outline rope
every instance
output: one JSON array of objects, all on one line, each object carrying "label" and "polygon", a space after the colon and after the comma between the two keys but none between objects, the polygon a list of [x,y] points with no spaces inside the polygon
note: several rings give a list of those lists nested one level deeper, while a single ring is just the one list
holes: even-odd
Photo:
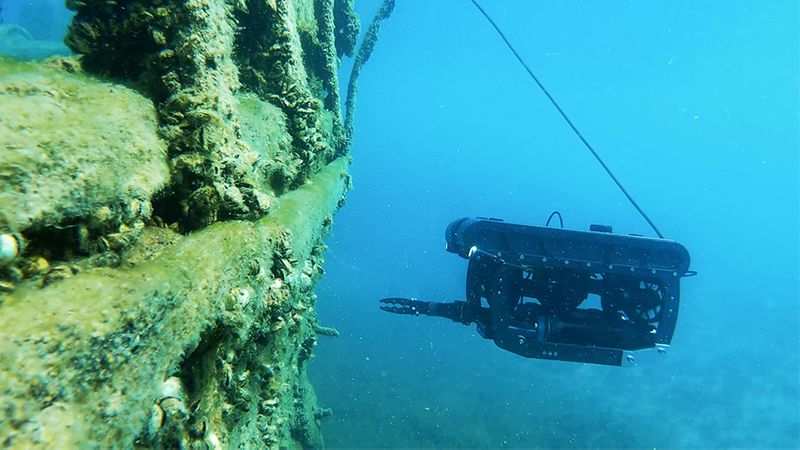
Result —
[{"label": "rope", "polygon": [[356,101],[358,86],[357,82],[364,64],[369,60],[378,38],[378,35],[382,22],[390,17],[395,7],[395,0],[384,0],[375,15],[368,29],[356,54],[348,85],[348,90],[345,105],[345,112],[344,131],[348,149],[353,136]]},{"label": "rope", "polygon": [[596,159],[614,182],[633,206],[647,222],[655,232],[659,238],[665,238],[653,222],[628,192],[599,155],[577,128],[554,98],[539,80],[512,45],[500,28],[476,0],[471,0],[476,7],[493,27],[533,80],[550,101],[580,140]]}]

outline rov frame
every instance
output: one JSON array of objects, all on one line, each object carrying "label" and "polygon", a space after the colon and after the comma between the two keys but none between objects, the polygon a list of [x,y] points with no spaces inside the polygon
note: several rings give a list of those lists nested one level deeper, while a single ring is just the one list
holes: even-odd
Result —
[{"label": "rov frame", "polygon": [[494,340],[500,347],[527,357],[612,365],[632,365],[640,361],[640,351],[655,349],[664,354],[674,334],[679,308],[681,278],[693,274],[689,269],[689,253],[681,244],[670,240],[612,233],[610,227],[593,225],[589,231],[511,224],[496,218],[460,218],[448,226],[445,234],[447,251],[468,259],[466,310],[480,311],[474,318],[481,336]]}]

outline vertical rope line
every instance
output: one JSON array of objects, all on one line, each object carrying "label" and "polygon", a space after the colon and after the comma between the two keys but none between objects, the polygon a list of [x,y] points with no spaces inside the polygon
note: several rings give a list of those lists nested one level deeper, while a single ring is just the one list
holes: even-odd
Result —
[{"label": "vertical rope line", "polygon": [[354,127],[354,123],[358,86],[357,82],[363,66],[369,60],[378,38],[378,34],[382,22],[390,17],[395,7],[395,0],[384,0],[375,15],[356,54],[348,85],[348,90],[345,105],[345,118],[344,129],[348,149],[351,143]]},{"label": "vertical rope line", "polygon": [[493,27],[527,72],[540,89],[546,96],[580,140],[596,159],[633,206],[652,228],[659,238],[665,238],[654,223],[633,198],[623,186],[604,161],[574,124],[554,98],[539,80],[519,54],[499,27],[484,9],[480,5],[477,0],[471,0],[476,7]]}]

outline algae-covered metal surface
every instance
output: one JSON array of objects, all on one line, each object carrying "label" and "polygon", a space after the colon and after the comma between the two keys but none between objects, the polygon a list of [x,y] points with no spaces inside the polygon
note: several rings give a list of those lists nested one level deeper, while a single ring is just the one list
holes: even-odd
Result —
[{"label": "algae-covered metal surface", "polygon": [[[340,57],[353,54],[360,24],[351,0],[192,0],[181,2],[158,0],[69,0],[66,5],[76,13],[64,41],[74,55],[31,61],[0,59],[0,446],[14,448],[322,448],[319,422],[331,412],[318,406],[305,372],[319,334],[336,336],[337,332],[316,323],[314,285],[323,272],[324,238],[349,187],[349,134],[342,115],[337,72]],[[21,29],[4,29],[21,41],[30,41]]]}]

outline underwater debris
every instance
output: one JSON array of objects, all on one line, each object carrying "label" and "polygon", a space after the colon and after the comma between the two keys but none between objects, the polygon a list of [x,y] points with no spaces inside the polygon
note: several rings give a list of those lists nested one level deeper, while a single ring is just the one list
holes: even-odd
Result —
[{"label": "underwater debris", "polygon": [[314,418],[317,420],[321,420],[330,416],[333,414],[333,410],[330,408],[317,408],[314,413]]},{"label": "underwater debris", "polygon": [[[68,0],[68,7],[76,11],[65,42],[80,56],[33,62],[0,59],[0,100],[4,103],[0,131],[0,232],[7,234],[0,261],[0,354],[26,355],[25,366],[0,361],[0,405],[0,442],[11,447],[88,447],[275,448],[322,447],[316,402],[305,372],[316,341],[315,284],[323,272],[324,237],[350,186],[346,140],[338,100],[337,55],[355,41],[358,28],[351,1],[239,0],[146,1]],[[58,442],[40,436],[60,436]]]},{"label": "underwater debris", "polygon": [[335,39],[337,56],[352,56],[356,48],[356,39],[360,32],[360,20],[358,15],[355,11],[354,0],[335,0],[333,11],[336,37]]},{"label": "underwater debris", "polygon": [[314,330],[317,335],[322,335],[332,337],[340,337],[341,334],[336,328],[323,326],[316,323],[314,325]]}]

